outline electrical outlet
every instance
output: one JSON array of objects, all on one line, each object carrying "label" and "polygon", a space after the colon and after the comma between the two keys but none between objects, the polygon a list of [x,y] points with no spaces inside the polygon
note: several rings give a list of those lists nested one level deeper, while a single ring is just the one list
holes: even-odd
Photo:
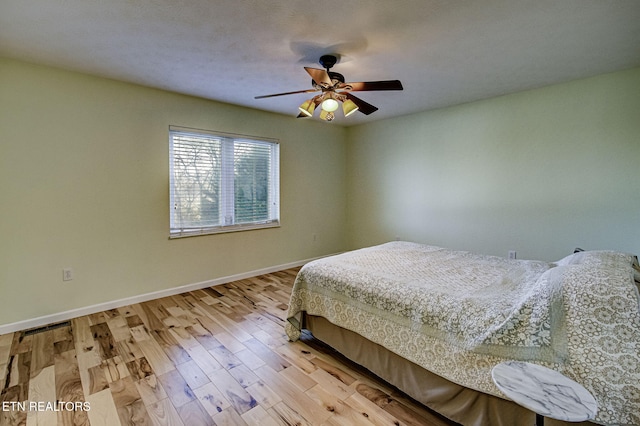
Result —
[{"label": "electrical outlet", "polygon": [[63,271],[63,281],[69,281],[73,280],[73,270],[70,268],[64,268]]},{"label": "electrical outlet", "polygon": [[516,259],[516,251],[514,250],[510,250],[508,253],[508,258],[511,259]]}]

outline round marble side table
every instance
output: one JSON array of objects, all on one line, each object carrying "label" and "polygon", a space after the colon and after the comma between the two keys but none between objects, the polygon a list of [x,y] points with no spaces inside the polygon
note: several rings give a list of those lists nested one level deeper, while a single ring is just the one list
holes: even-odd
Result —
[{"label": "round marble side table", "polygon": [[593,419],[597,412],[597,403],[592,395],[581,385],[558,372],[542,366],[530,363],[517,361],[508,361],[496,365],[492,370],[492,378],[497,387],[508,397],[520,405],[536,413],[536,426],[544,425],[544,417],[571,422],[578,422]]}]

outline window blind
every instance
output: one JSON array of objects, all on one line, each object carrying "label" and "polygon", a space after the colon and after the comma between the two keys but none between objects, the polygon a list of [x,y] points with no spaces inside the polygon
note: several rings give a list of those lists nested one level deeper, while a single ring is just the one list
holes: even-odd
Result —
[{"label": "window blind", "polygon": [[177,237],[279,226],[279,144],[275,142],[213,132],[170,129],[170,196],[171,210],[170,237]]}]

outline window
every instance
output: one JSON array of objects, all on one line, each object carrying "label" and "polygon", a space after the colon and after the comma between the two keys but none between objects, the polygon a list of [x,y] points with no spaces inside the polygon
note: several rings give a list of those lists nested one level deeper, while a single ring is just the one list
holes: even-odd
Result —
[{"label": "window", "polygon": [[170,129],[170,238],[279,226],[279,145],[275,141],[255,139],[251,137],[172,127]]}]

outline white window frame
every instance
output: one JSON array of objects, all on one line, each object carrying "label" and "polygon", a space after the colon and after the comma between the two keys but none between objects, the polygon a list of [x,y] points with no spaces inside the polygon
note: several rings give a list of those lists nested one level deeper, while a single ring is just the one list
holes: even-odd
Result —
[{"label": "white window frame", "polygon": [[[234,134],[223,132],[194,129],[170,125],[169,130],[170,214],[170,239],[177,238],[259,229],[280,227],[279,169],[279,142],[275,139]],[[186,225],[181,222],[179,211],[180,196],[176,192],[175,177],[174,135],[208,139],[220,140],[221,146],[221,165],[220,190],[218,196],[219,219],[217,225],[203,225],[197,226],[193,224]],[[267,203],[268,219],[241,223],[235,222],[234,157],[234,146],[236,142],[268,146],[270,150],[268,193],[268,199]]]}]

